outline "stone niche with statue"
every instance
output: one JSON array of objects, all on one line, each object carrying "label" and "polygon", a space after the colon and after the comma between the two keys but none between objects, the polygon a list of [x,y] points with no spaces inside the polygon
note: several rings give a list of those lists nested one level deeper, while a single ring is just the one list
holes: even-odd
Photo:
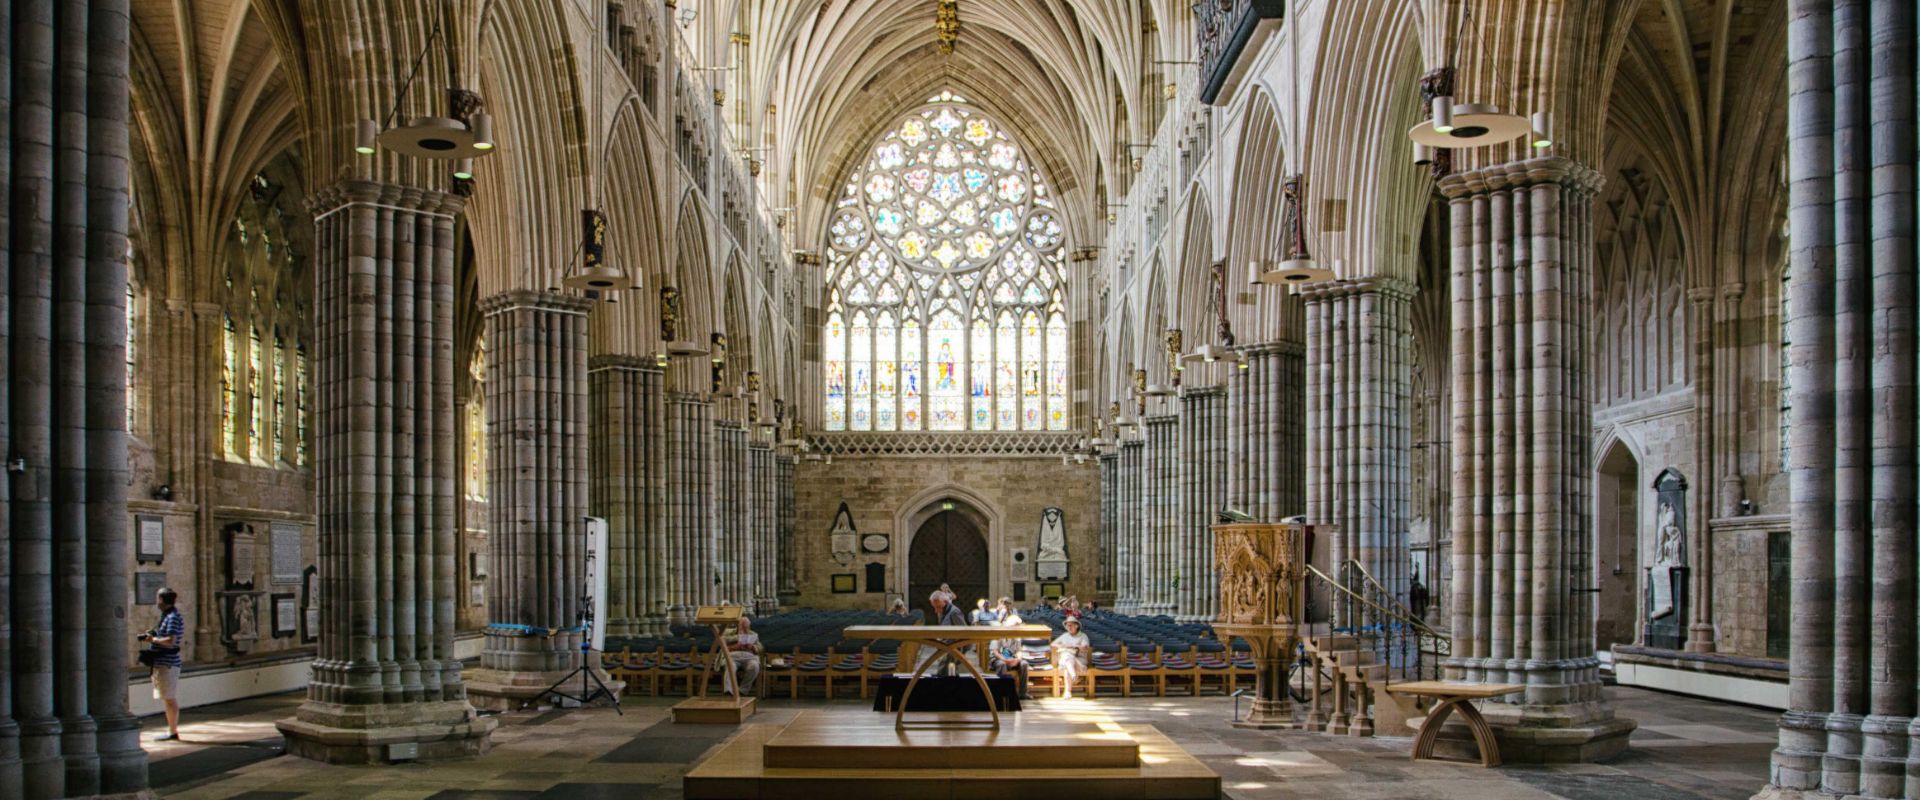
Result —
[{"label": "stone niche with statue", "polygon": [[1037,555],[1034,560],[1036,579],[1043,581],[1064,581],[1068,579],[1070,562],[1068,554],[1063,509],[1056,507],[1048,507],[1043,510],[1038,539]]},{"label": "stone niche with statue", "polygon": [[1667,468],[1658,475],[1652,485],[1656,493],[1655,512],[1651,535],[1652,551],[1650,565],[1644,568],[1645,604],[1646,614],[1643,636],[1645,646],[1673,650],[1684,649],[1688,633],[1690,565],[1688,561],[1689,533],[1687,529],[1687,482],[1678,470]]}]

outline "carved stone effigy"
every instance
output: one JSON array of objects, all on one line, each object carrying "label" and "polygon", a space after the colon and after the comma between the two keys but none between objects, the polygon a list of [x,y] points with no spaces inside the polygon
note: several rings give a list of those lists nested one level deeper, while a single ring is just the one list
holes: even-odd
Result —
[{"label": "carved stone effigy", "polygon": [[1214,561],[1219,578],[1219,605],[1213,629],[1226,641],[1236,637],[1248,642],[1256,665],[1256,697],[1248,717],[1234,723],[1237,727],[1262,728],[1294,728],[1292,701],[1285,688],[1285,673],[1296,649],[1305,615],[1303,585],[1311,526],[1250,523],[1213,525]]}]

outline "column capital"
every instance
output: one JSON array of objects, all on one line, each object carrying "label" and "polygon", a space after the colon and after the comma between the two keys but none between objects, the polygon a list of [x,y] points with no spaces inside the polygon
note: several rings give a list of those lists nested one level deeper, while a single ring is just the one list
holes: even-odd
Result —
[{"label": "column capital", "polygon": [[1376,275],[1350,279],[1341,279],[1302,286],[1297,291],[1308,304],[1363,294],[1378,294],[1402,300],[1411,300],[1417,288],[1412,282],[1402,278]]},{"label": "column capital", "polygon": [[583,297],[554,292],[544,292],[520,289],[498,293],[481,300],[478,305],[482,315],[490,317],[501,312],[524,308],[547,312],[585,315],[592,307],[594,302]]},{"label": "column capital", "polygon": [[352,178],[341,181],[316,192],[306,205],[317,221],[330,214],[351,206],[382,207],[412,212],[450,216],[458,215],[464,208],[466,199],[450,193],[415,187],[363,179]]},{"label": "column capital", "polygon": [[1707,304],[1714,300],[1718,294],[1715,287],[1707,286],[1705,287],[1692,287],[1687,290],[1687,296],[1689,301],[1697,305],[1702,305]]},{"label": "column capital", "polygon": [[1508,190],[1550,183],[1558,184],[1568,189],[1589,193],[1597,193],[1605,181],[1597,171],[1577,161],[1561,156],[1549,156],[1512,161],[1454,173],[1443,178],[1435,186],[1449,200],[1456,200],[1487,192]]},{"label": "column capital", "polygon": [[659,374],[665,372],[658,367],[655,358],[622,354],[600,354],[589,357],[589,371],[612,370],[641,372]]}]

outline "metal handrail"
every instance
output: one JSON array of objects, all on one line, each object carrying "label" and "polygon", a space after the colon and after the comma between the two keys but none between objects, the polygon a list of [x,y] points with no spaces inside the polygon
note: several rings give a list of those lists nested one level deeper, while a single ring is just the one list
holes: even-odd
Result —
[{"label": "metal handrail", "polygon": [[1417,629],[1424,635],[1450,639],[1450,634],[1444,634],[1433,628],[1406,606],[1357,560],[1349,560],[1345,566],[1348,570],[1359,573],[1364,584],[1393,605],[1393,613],[1400,618],[1400,621]]}]

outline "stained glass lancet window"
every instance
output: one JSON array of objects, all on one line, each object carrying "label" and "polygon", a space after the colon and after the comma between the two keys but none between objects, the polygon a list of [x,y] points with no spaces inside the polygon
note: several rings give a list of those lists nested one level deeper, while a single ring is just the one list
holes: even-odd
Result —
[{"label": "stained glass lancet window", "polygon": [[235,323],[230,315],[224,318],[223,333],[222,387],[221,396],[221,439],[227,454],[237,456],[241,453],[235,415],[237,396],[236,375],[239,358],[239,343]]},{"label": "stained glass lancet window", "polygon": [[1066,430],[1070,421],[1067,382],[1070,352],[1065,317],[1063,225],[1046,179],[1004,127],[949,91],[904,116],[871,146],[863,163],[850,175],[829,221],[829,269],[823,347],[823,417],[827,430]]}]

